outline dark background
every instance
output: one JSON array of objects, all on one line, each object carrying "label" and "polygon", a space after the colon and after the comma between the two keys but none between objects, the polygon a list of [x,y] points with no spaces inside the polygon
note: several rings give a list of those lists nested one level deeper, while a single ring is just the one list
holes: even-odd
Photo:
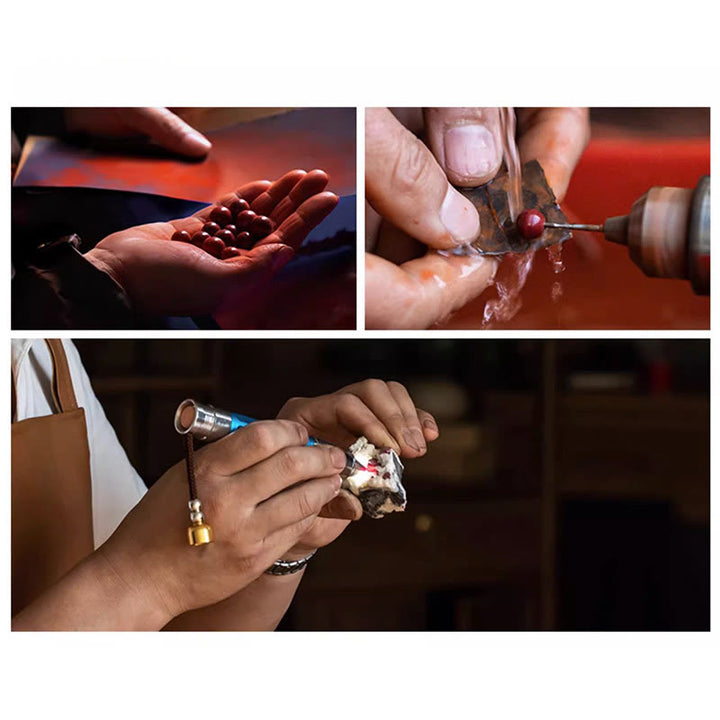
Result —
[{"label": "dark background", "polygon": [[406,512],[377,520],[363,518],[314,558],[281,628],[303,630],[709,630],[709,342],[704,340],[380,340],[194,340],[76,340],[98,395],[132,462],[149,485],[182,456],[182,443],[171,427],[174,410],[182,398],[192,397],[259,418],[273,417],[288,397],[323,394],[368,376],[399,380],[409,387],[417,404],[436,414],[442,434],[424,458],[406,463],[405,478],[409,500]]}]

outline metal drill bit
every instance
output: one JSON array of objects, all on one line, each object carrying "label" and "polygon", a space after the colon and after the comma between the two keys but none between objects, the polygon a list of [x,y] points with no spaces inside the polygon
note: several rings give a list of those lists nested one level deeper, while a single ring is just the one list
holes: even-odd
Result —
[{"label": "metal drill bit", "polygon": [[548,228],[574,230],[593,232],[604,232],[604,225],[586,224],[569,224],[546,222],[544,227]]}]

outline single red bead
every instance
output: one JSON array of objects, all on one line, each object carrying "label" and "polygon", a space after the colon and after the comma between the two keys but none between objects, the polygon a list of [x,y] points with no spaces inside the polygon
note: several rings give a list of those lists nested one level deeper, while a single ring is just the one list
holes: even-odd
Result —
[{"label": "single red bead", "polygon": [[220,239],[216,237],[210,237],[203,243],[203,249],[210,254],[217,258],[220,258],[223,250],[225,249],[225,243]]},{"label": "single red bead", "polygon": [[176,231],[172,236],[171,240],[178,242],[191,242],[192,239],[190,233],[186,231]]},{"label": "single red bead", "polygon": [[250,228],[250,232],[257,238],[263,238],[272,232],[274,225],[270,218],[266,216],[258,215],[252,221]]},{"label": "single red bead", "polygon": [[535,209],[523,210],[519,215],[516,222],[517,228],[521,236],[527,240],[532,240],[540,237],[543,233],[545,226],[545,219],[542,213]]},{"label": "single red bead", "polygon": [[231,200],[228,204],[228,206],[234,216],[237,216],[239,213],[249,209],[250,207],[249,203],[245,199],[236,197]]},{"label": "single red bead", "polygon": [[217,223],[221,226],[232,222],[232,214],[229,208],[219,205],[213,208],[209,215],[209,219]]},{"label": "single red bead", "polygon": [[257,216],[255,212],[249,209],[240,212],[236,218],[236,225],[240,231],[249,229],[250,225]]},{"label": "single red bead", "polygon": [[224,260],[236,257],[242,256],[242,251],[236,247],[226,247],[221,254],[221,258]]},{"label": "single red bead", "polygon": [[216,234],[221,228],[217,223],[212,221],[207,221],[203,227],[202,230],[212,236]]},{"label": "single red bead", "polygon": [[225,245],[233,245],[235,242],[235,235],[226,228],[218,231],[215,235],[215,237],[221,239]]},{"label": "single red bead", "polygon": [[234,234],[232,235],[236,235],[239,231],[236,225],[234,224],[227,224],[224,229],[229,231]]},{"label": "single red bead", "polygon": [[206,231],[201,231],[196,233],[192,237],[191,242],[195,245],[199,247],[203,247],[204,242],[211,237]]},{"label": "single red bead", "polygon": [[247,250],[251,249],[253,247],[254,241],[250,233],[246,231],[243,231],[238,233],[235,240],[235,246]]}]

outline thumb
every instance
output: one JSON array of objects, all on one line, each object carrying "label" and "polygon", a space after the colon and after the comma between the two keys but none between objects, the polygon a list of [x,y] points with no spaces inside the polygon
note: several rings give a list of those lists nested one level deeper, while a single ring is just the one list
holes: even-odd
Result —
[{"label": "thumb", "polygon": [[320,517],[350,520],[359,520],[362,516],[363,512],[361,503],[356,497],[346,490],[342,489],[340,493],[324,506],[320,513]]},{"label": "thumb", "polygon": [[210,141],[203,135],[186,123],[177,115],[166,108],[133,108],[133,124],[136,130],[146,135],[166,149],[192,158],[201,158],[207,155],[211,147]]},{"label": "thumb", "polygon": [[367,108],[366,113],[366,196],[372,207],[387,220],[411,236],[431,247],[445,249],[470,243],[477,237],[480,227],[479,217],[472,203],[451,186],[444,172],[426,146],[416,137],[398,122],[387,108]]},{"label": "thumb", "polygon": [[500,136],[500,124],[499,107],[492,108],[426,108],[424,113],[429,145],[438,161],[453,184],[465,187],[475,187],[490,181],[496,174],[503,160]]}]

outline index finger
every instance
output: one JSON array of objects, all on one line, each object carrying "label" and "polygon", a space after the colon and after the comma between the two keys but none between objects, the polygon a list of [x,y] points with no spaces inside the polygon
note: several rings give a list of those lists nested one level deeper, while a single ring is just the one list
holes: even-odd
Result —
[{"label": "index finger", "polygon": [[196,454],[196,466],[199,475],[211,467],[213,473],[229,476],[247,469],[271,457],[281,450],[293,446],[304,446],[308,441],[308,431],[299,423],[287,420],[256,421],[247,426],[239,429],[201,449]]}]

